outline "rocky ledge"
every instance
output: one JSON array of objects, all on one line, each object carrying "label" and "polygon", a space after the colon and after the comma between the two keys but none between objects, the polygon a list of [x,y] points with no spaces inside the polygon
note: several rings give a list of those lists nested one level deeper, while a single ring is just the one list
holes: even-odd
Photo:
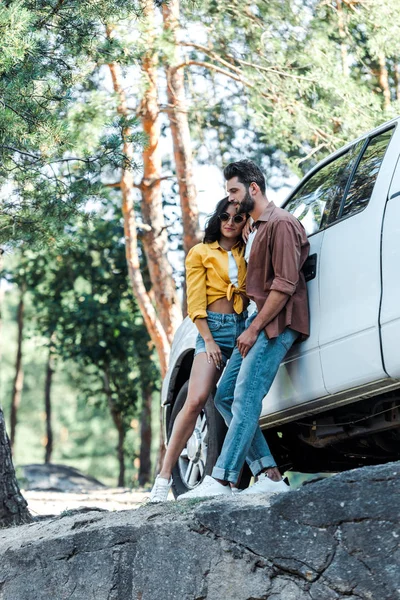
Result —
[{"label": "rocky ledge", "polygon": [[306,486],[294,492],[270,497],[235,497],[227,500],[170,502],[164,505],[146,505],[134,511],[106,512],[93,511],[60,517],[0,532],[0,600],[264,600],[331,600],[339,598],[378,600],[395,600],[400,597],[400,553],[399,548],[400,462],[354,470]]}]

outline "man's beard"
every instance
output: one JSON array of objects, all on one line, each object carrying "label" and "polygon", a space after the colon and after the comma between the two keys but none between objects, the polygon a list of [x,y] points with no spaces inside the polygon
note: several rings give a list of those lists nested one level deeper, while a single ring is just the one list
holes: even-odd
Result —
[{"label": "man's beard", "polygon": [[241,212],[244,212],[249,213],[253,211],[255,206],[255,202],[253,198],[249,195],[249,190],[247,190],[245,195],[243,199],[240,203],[240,208]]}]

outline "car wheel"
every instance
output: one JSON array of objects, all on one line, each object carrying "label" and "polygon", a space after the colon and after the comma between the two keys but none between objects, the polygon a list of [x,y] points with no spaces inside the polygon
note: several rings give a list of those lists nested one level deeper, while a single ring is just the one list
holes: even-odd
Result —
[{"label": "car wheel", "polygon": [[[225,423],[215,407],[212,394],[210,395],[204,408],[197,419],[194,431],[180,455],[172,473],[173,482],[172,490],[175,497],[180,495],[195,487],[203,480],[205,475],[210,475],[218,456],[226,433]],[[171,435],[174,423],[187,398],[188,382],[186,382],[179,392],[175,401],[168,426],[168,441]]]}]

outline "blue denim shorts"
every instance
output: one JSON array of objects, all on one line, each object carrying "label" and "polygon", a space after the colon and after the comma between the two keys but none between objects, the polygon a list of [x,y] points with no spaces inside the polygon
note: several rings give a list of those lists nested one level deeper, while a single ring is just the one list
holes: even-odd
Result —
[{"label": "blue denim shorts", "polygon": [[[224,314],[207,311],[207,322],[211,333],[216,344],[220,347],[224,363],[225,365],[236,346],[236,341],[239,336],[244,330],[247,317],[247,310],[239,315],[235,313],[231,314]],[[206,351],[204,339],[198,334],[195,347],[195,355]]]}]

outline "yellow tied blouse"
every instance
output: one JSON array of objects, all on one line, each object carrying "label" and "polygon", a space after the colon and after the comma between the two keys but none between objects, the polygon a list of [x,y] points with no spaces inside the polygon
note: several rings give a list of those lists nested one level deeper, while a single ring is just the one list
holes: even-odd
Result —
[{"label": "yellow tied blouse", "polygon": [[200,243],[193,247],[189,252],[186,259],[186,272],[187,292],[188,314],[193,322],[197,318],[207,318],[206,308],[213,302],[225,296],[229,301],[234,296],[233,309],[239,315],[243,310],[243,299],[240,294],[245,294],[246,268],[244,257],[244,245],[239,242],[232,247],[232,254],[238,267],[238,287],[232,284],[229,277],[229,260],[227,251],[220,246],[218,241],[210,243]]}]

